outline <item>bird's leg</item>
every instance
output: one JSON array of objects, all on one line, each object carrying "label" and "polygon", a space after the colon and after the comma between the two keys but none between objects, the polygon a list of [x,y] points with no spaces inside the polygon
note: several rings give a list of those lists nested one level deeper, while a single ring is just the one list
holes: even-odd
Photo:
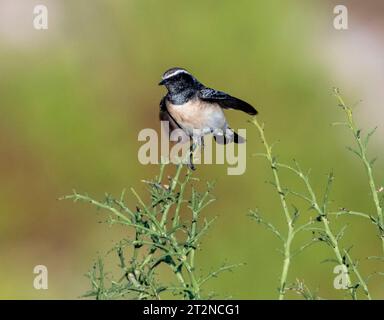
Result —
[{"label": "bird's leg", "polygon": [[189,159],[188,166],[192,171],[196,170],[195,165],[194,167],[193,160],[194,152],[196,148],[197,145],[196,144],[194,140],[192,138],[192,142],[190,148]]},{"label": "bird's leg", "polygon": [[200,144],[202,150],[204,147],[204,135],[202,135],[200,139]]}]

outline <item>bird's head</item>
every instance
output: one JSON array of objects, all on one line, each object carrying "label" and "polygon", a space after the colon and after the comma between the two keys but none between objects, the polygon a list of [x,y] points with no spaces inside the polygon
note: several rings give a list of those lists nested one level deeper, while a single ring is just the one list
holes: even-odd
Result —
[{"label": "bird's head", "polygon": [[160,82],[159,85],[164,85],[168,90],[172,94],[177,94],[182,92],[186,90],[197,89],[200,84],[196,78],[186,70],[182,68],[171,68],[164,73]]}]

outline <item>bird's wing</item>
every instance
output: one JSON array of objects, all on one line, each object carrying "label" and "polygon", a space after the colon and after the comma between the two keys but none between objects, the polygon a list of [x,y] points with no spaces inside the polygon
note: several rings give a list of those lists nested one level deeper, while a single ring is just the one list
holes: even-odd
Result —
[{"label": "bird's wing", "polygon": [[169,136],[174,130],[182,128],[179,125],[169,113],[167,109],[165,101],[165,97],[164,96],[160,102],[160,110],[159,117],[161,121],[167,121],[169,124]]},{"label": "bird's wing", "polygon": [[229,95],[224,92],[219,91],[209,88],[202,88],[198,94],[200,99],[211,102],[215,102],[219,104],[222,108],[227,109],[233,109],[240,110],[247,113],[251,115],[256,115],[257,113],[256,109],[252,106],[246,102],[237,98],[233,97]]}]

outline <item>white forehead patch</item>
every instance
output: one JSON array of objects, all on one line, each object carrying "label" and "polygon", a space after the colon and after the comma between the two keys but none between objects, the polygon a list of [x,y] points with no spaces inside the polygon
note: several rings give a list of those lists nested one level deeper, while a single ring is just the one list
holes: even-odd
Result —
[{"label": "white forehead patch", "polygon": [[169,79],[170,78],[176,76],[176,75],[181,73],[190,74],[190,73],[183,69],[178,69],[171,73],[162,77],[163,80]]}]

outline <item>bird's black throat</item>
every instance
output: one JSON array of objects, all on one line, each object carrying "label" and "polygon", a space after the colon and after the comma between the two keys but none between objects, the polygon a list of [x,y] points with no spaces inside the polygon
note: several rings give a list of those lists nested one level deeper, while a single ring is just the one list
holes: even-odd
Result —
[{"label": "bird's black throat", "polygon": [[169,91],[167,95],[168,100],[169,100],[172,104],[179,105],[183,104],[187,102],[195,96],[198,90],[189,88],[178,92],[173,92]]}]

